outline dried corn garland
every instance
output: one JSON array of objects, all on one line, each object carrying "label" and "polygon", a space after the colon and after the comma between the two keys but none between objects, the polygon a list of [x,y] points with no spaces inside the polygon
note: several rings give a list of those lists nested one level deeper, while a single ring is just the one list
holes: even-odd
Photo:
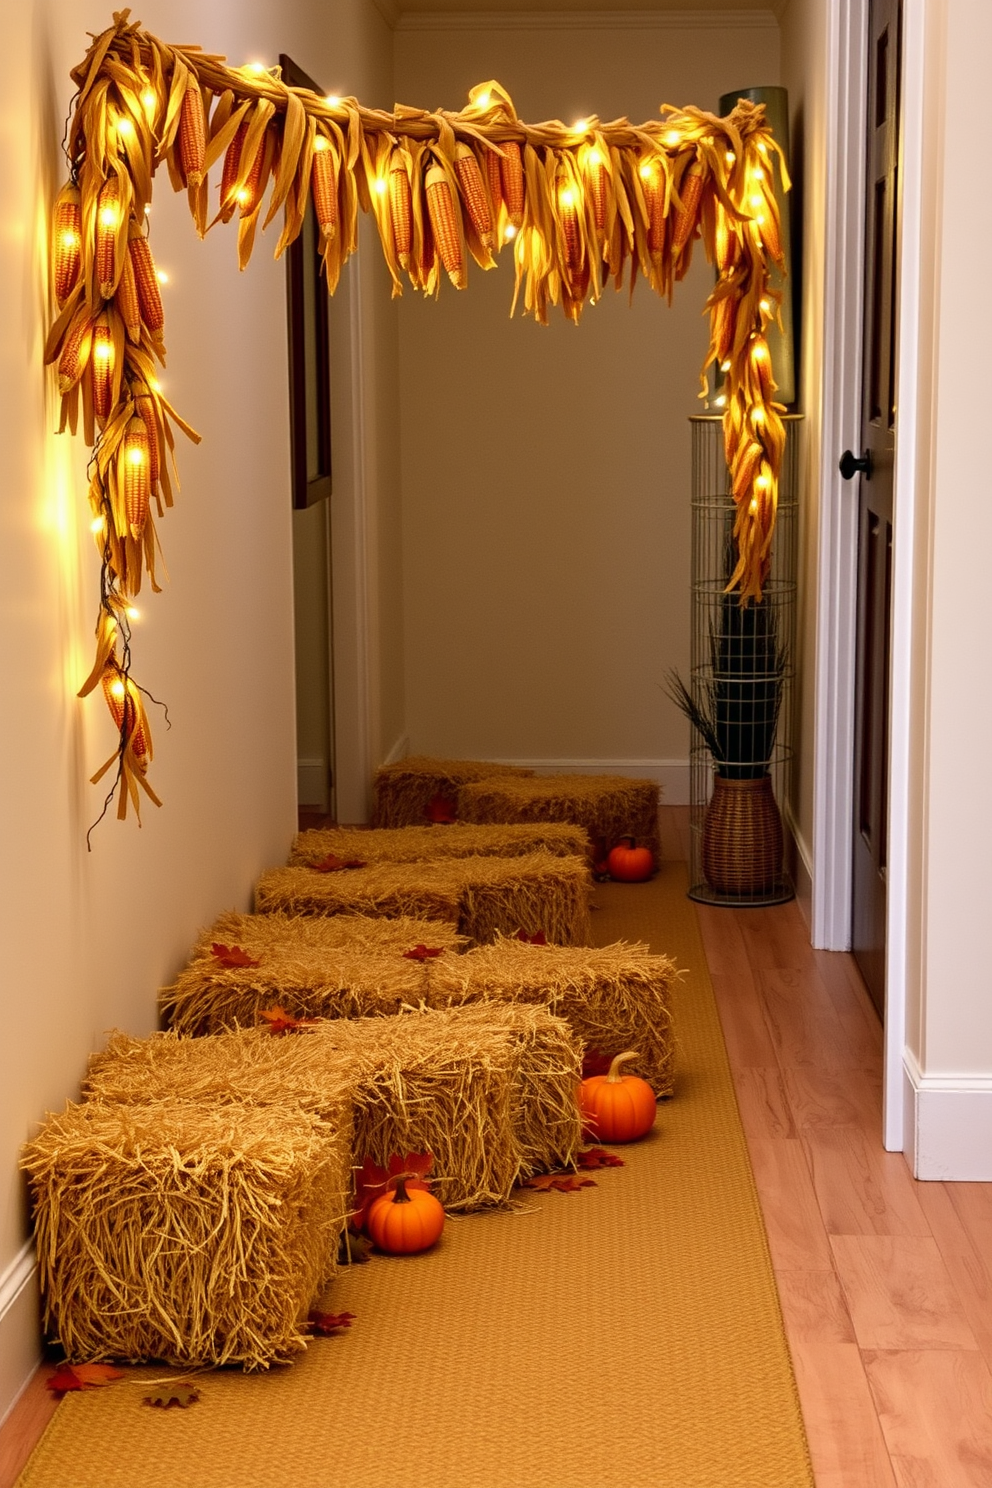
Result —
[{"label": "dried corn garland", "polygon": [[[508,244],[515,265],[515,300],[543,323],[554,304],[575,322],[611,279],[617,289],[641,275],[657,293],[670,297],[700,238],[720,277],[708,301],[711,337],[704,373],[715,362],[725,375],[725,444],[736,508],[737,566],[730,583],[745,603],[760,596],[769,566],[784,434],[765,332],[778,313],[780,294],[770,286],[771,268],[781,262],[781,234],[773,183],[778,151],[760,107],[742,100],[726,119],[697,109],[662,106],[659,118],[635,127],[627,121],[525,124],[498,83],[479,84],[460,113],[398,106],[390,113],[288,87],[277,72],[228,67],[216,54],[165,45],[120,11],[71,75],[78,91],[68,135],[71,180],[60,192],[53,215],[52,290],[58,313],[48,338],[47,359],[57,364],[63,428],[78,428],[92,447],[90,499],[103,573],[96,660],[83,694],[111,673],[132,689],[125,616],[146,572],[155,589],[155,516],[172,503],[173,426],[198,439],[162,396],[154,369],[164,358],[162,301],[144,225],[155,172],[164,161],[174,190],[186,190],[197,232],[238,216],[238,263],[246,267],[258,229],[283,214],[277,257],[298,236],[311,197],[319,224],[328,291],[334,293],[344,261],[356,250],[358,210],[373,214],[394,284],[436,294],[445,275],[464,288],[470,256],[485,269]],[[111,708],[119,728],[119,816],[137,799],[152,748],[142,709],[143,752],[135,750],[132,714]],[[212,206],[209,171],[219,164],[221,180]]]}]

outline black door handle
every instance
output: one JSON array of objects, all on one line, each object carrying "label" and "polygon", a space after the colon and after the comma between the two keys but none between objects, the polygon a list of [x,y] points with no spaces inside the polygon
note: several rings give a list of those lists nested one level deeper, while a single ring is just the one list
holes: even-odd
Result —
[{"label": "black door handle", "polygon": [[839,469],[843,479],[848,482],[858,473],[864,474],[867,480],[871,478],[872,470],[872,463],[870,451],[866,451],[861,457],[856,457],[851,450],[845,450],[839,461]]}]

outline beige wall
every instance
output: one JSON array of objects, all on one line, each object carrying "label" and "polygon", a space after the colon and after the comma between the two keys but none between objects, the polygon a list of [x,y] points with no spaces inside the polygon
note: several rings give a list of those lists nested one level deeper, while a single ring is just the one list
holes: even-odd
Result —
[{"label": "beige wall", "polygon": [[[145,596],[135,642],[137,677],[170,706],[171,734],[155,712],[155,783],[166,804],[146,809],[144,826],[104,821],[87,854],[84,834],[103,797],[86,779],[115,746],[112,726],[99,697],[80,703],[73,694],[90,666],[97,572],[85,505],[85,453],[80,443],[52,435],[56,414],[43,373],[46,212],[63,172],[59,143],[71,90],[67,76],[110,11],[71,0],[35,0],[10,10],[5,29],[5,83],[0,102],[0,324],[0,403],[5,472],[0,495],[0,589],[5,653],[0,898],[5,1033],[0,1055],[0,1414],[19,1387],[37,1349],[29,1285],[15,1298],[28,1230],[17,1152],[42,1115],[76,1094],[87,1055],[114,1024],[142,1034],[156,1025],[156,989],[178,971],[195,931],[223,907],[248,905],[254,875],[284,856],[294,824],[295,773],[284,273],[262,246],[244,276],[237,273],[233,233],[221,230],[200,245],[180,203],[163,187],[152,218],[155,255],[171,276],[167,304],[168,394],[205,436],[201,448],[181,447],[182,492],[160,530],[172,579],[161,596]],[[376,101],[389,102],[389,32],[370,3],[341,1],[331,22],[315,0],[204,6],[184,0],[147,0],[141,19],[166,39],[195,40],[240,62],[288,51],[332,86],[331,67]]]},{"label": "beige wall", "polygon": [[[612,292],[575,328],[559,316],[547,330],[509,316],[512,264],[487,275],[475,269],[467,295],[443,289],[439,304],[403,296],[400,341],[407,714],[411,745],[417,751],[516,758],[684,759],[688,754],[687,726],[661,690],[669,667],[688,672],[690,431],[706,337],[701,313],[711,276],[700,256],[671,310],[639,285],[633,307]],[[401,29],[396,38],[396,87],[404,101],[460,107],[471,84],[495,76],[509,89],[522,118],[652,117],[663,101],[715,107],[720,94],[735,87],[778,82],[778,33],[774,25],[707,25],[703,15],[690,29],[662,17],[604,27],[571,19],[551,30],[507,19],[438,29]]]}]

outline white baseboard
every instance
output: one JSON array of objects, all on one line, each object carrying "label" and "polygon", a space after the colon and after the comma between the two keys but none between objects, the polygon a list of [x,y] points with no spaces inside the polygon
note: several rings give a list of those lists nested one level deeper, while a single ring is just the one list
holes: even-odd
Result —
[{"label": "white baseboard", "polygon": [[409,755],[409,734],[402,734],[397,739],[382,762],[383,767],[394,764]]},{"label": "white baseboard", "polygon": [[661,804],[666,805],[685,805],[689,803],[689,763],[687,759],[669,760],[622,759],[534,759],[490,757],[493,763],[521,766],[534,769],[538,774],[566,773],[591,775],[598,774],[620,775],[656,781],[661,789]]},{"label": "white baseboard", "polygon": [[905,1121],[904,1152],[915,1177],[920,1180],[976,1182],[992,1182],[992,1076],[986,1074],[924,1075],[913,1053],[907,1048],[903,1056],[905,1083]]},{"label": "white baseboard", "polygon": [[33,1241],[28,1241],[0,1275],[0,1423],[5,1419],[28,1383],[41,1359],[41,1343],[39,1327],[39,1301],[37,1285],[37,1269]]},{"label": "white baseboard", "polygon": [[785,825],[794,846],[793,876],[797,903],[805,920],[808,930],[812,925],[812,852],[796,821],[790,804],[787,801],[783,813]]},{"label": "white baseboard", "polygon": [[298,806],[327,812],[329,804],[329,789],[327,763],[324,758],[300,758],[297,762],[298,796]]}]

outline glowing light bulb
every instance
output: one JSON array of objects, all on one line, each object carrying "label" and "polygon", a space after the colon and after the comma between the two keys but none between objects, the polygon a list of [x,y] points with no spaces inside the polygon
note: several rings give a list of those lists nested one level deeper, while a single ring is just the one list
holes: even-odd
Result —
[{"label": "glowing light bulb", "polygon": [[141,96],[141,102],[145,109],[149,112],[155,108],[157,101],[155,92],[151,89],[146,89]]},{"label": "glowing light bulb", "polygon": [[589,152],[587,158],[587,163],[592,166],[597,166],[603,163],[603,159],[602,155],[598,148],[593,147]]},{"label": "glowing light bulb", "polygon": [[509,242],[516,236],[517,229],[512,223],[508,223],[505,228],[504,235],[504,241]]},{"label": "glowing light bulb", "polygon": [[752,422],[755,426],[759,426],[764,423],[765,418],[764,409],[757,407],[752,410],[751,417]]},{"label": "glowing light bulb", "polygon": [[767,155],[768,151],[768,148],[764,141],[758,141],[758,148],[763,155]]},{"label": "glowing light bulb", "polygon": [[757,478],[755,483],[756,489],[762,491],[767,490],[770,484],[770,480],[768,476],[764,474],[760,474]]},{"label": "glowing light bulb", "polygon": [[156,277],[159,283],[163,285],[168,284],[169,280],[169,275],[165,271],[158,269],[156,272]]},{"label": "glowing light bulb", "polygon": [[238,204],[243,207],[249,203],[251,199],[251,193],[245,186],[236,191],[235,198]]},{"label": "glowing light bulb", "polygon": [[152,208],[150,203],[146,203],[144,207],[144,213],[146,217],[150,216]]},{"label": "glowing light bulb", "polygon": [[338,95],[330,94],[325,97],[324,101],[327,106],[334,108],[339,107],[343,99]]},{"label": "glowing light bulb", "polygon": [[150,377],[148,380],[148,384],[151,390],[158,393],[161,389],[161,383],[154,377]]},{"label": "glowing light bulb", "polygon": [[135,466],[139,466],[144,463],[146,457],[144,450],[136,445],[133,445],[128,451],[128,462]]},{"label": "glowing light bulb", "polygon": [[116,207],[108,204],[101,208],[99,215],[99,219],[101,226],[111,229],[116,229],[119,221],[119,213]]},{"label": "glowing light bulb", "polygon": [[126,138],[133,138],[135,131],[134,126],[130,118],[122,117],[117,120],[116,126],[118,134]]},{"label": "glowing light bulb", "polygon": [[381,176],[377,176],[374,184],[375,192],[381,196],[385,194],[388,189],[388,183],[385,177]]},{"label": "glowing light bulb", "polygon": [[103,516],[98,516],[93,519],[90,524],[90,531],[94,534],[101,534],[105,529],[105,520]]},{"label": "glowing light bulb", "polygon": [[671,130],[664,135],[664,142],[667,146],[672,147],[678,146],[681,142],[682,136],[677,130]]},{"label": "glowing light bulb", "polygon": [[750,197],[750,204],[752,208],[759,209],[763,207],[764,203],[763,197],[759,194],[755,194]]},{"label": "glowing light bulb", "polygon": [[751,181],[759,183],[765,181],[765,176],[764,172],[761,168],[755,167],[751,173]]},{"label": "glowing light bulb", "polygon": [[570,208],[575,206],[576,202],[576,194],[575,189],[569,186],[562,189],[559,194],[559,200],[561,205]]},{"label": "glowing light bulb", "polygon": [[489,108],[491,101],[491,95],[489,91],[485,91],[476,97],[475,102],[476,107],[484,110]]},{"label": "glowing light bulb", "polygon": [[729,167],[736,163],[736,154],[732,151],[727,151],[725,157],[726,163]]},{"label": "glowing light bulb", "polygon": [[99,339],[94,342],[92,354],[95,361],[106,364],[111,361],[113,353],[113,347],[112,342],[108,339]]},{"label": "glowing light bulb", "polygon": [[315,153],[326,152],[329,148],[329,141],[322,135],[316,135],[314,142],[314,149]]},{"label": "glowing light bulb", "polygon": [[587,132],[589,127],[589,120],[585,118],[581,118],[573,124],[573,132],[580,134],[583,134]]},{"label": "glowing light bulb", "polygon": [[721,394],[714,401],[716,407],[722,407],[726,405],[727,400],[726,395]]},{"label": "glowing light bulb", "polygon": [[125,612],[128,619],[133,622],[141,619],[141,611],[136,607],[130,606],[127,607]]},{"label": "glowing light bulb", "polygon": [[768,351],[767,347],[764,343],[758,342],[752,348],[752,356],[755,361],[762,361],[766,359],[768,355]]},{"label": "glowing light bulb", "polygon": [[80,239],[79,234],[70,229],[66,229],[60,236],[60,242],[62,247],[67,250],[72,250],[80,246]]},{"label": "glowing light bulb", "polygon": [[731,361],[728,359],[720,363],[720,369],[722,372],[726,372],[730,370],[731,366]]},{"label": "glowing light bulb", "polygon": [[655,174],[655,166],[649,163],[644,163],[639,168],[639,174],[641,178],[647,180],[653,178]]},{"label": "glowing light bulb", "polygon": [[752,516],[758,513],[758,503],[756,498],[752,498],[749,504],[749,511]]},{"label": "glowing light bulb", "polygon": [[125,687],[123,682],[120,678],[116,678],[111,684],[109,689],[112,696],[118,699],[122,699],[125,694]]},{"label": "glowing light bulb", "polygon": [[257,75],[263,74],[268,70],[261,61],[254,61],[247,64],[245,70]]},{"label": "glowing light bulb", "polygon": [[760,302],[760,308],[763,314],[768,315],[771,311],[771,302],[767,299],[762,299]]}]

